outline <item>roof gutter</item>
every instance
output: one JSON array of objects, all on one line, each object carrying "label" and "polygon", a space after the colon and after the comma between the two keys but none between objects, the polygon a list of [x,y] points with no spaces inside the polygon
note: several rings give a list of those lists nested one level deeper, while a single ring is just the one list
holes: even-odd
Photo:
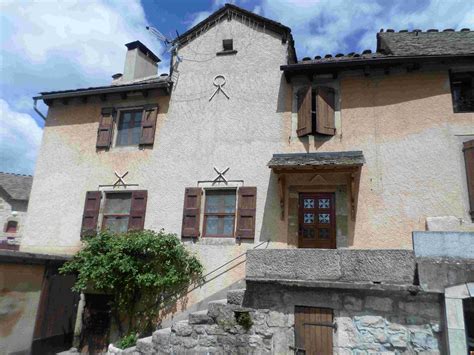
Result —
[{"label": "roof gutter", "polygon": [[36,113],[41,117],[42,117],[44,121],[46,121],[46,117],[37,107],[37,102],[38,98],[36,97],[34,98],[32,99],[34,99],[34,103],[33,108]]},{"label": "roof gutter", "polygon": [[152,89],[161,88],[169,89],[171,86],[171,82],[166,81],[164,82],[160,82],[140,84],[133,84],[122,86],[114,86],[102,88],[95,88],[79,90],[75,90],[60,92],[43,93],[39,96],[33,97],[34,100],[47,100],[63,98],[68,98],[84,96],[99,95],[104,94],[119,93],[129,91],[136,91]]},{"label": "roof gutter", "polygon": [[416,63],[439,61],[450,60],[454,59],[459,61],[470,60],[474,59],[474,54],[468,54],[466,55],[444,55],[422,56],[396,56],[376,58],[360,59],[355,59],[332,61],[316,63],[300,63],[280,66],[280,70],[287,72],[294,72],[310,70],[343,69],[363,67],[370,65],[377,65],[400,64],[409,62]]}]

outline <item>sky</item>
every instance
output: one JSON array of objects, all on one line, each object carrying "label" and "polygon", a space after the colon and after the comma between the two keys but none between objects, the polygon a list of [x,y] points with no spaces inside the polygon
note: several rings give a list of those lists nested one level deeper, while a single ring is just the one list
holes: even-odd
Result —
[{"label": "sky", "polygon": [[[211,0],[82,0],[53,1],[47,0],[0,0],[0,171],[24,174],[33,174],[41,140],[44,123],[42,118],[32,110],[32,97],[41,92],[104,85],[111,83],[111,75],[123,71],[126,48],[124,44],[138,39],[144,43],[162,59],[159,72],[168,72],[169,56],[164,45],[149,33],[145,27],[150,25],[158,29],[170,39],[192,27],[228,2],[291,27],[298,57],[343,53],[368,49],[375,50],[375,34],[381,29],[409,30],[416,29],[474,28],[474,1],[468,0],[240,0],[231,1]],[[39,107],[45,115],[48,107],[41,103]]]}]

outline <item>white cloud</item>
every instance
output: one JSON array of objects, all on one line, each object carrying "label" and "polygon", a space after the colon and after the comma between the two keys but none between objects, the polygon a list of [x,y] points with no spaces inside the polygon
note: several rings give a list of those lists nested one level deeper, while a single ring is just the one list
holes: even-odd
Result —
[{"label": "white cloud", "polygon": [[298,57],[321,55],[355,50],[359,51],[368,48],[375,49],[376,43],[375,34],[382,28],[392,28],[397,30],[419,28],[425,30],[431,28],[453,28],[474,27],[474,10],[471,2],[463,0],[432,0],[421,5],[417,2],[410,3],[402,1],[384,2],[378,2],[371,0],[363,0],[351,2],[344,0],[319,0],[315,1],[301,0],[263,0],[261,6],[261,14],[291,27],[296,44]]},{"label": "white cloud", "polygon": [[33,172],[37,153],[41,142],[42,130],[30,115],[13,111],[5,100],[0,99],[0,171],[18,173],[23,173],[32,174]]}]

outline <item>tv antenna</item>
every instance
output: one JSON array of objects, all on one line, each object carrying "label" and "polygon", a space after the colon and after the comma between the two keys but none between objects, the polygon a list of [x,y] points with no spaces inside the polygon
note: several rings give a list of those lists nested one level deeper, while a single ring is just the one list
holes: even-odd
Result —
[{"label": "tv antenna", "polygon": [[177,46],[177,44],[163,34],[157,29],[154,27],[150,26],[146,26],[146,29],[160,41],[164,44],[165,48],[166,49],[162,52],[162,56],[165,52],[171,53],[169,52],[176,52]]}]

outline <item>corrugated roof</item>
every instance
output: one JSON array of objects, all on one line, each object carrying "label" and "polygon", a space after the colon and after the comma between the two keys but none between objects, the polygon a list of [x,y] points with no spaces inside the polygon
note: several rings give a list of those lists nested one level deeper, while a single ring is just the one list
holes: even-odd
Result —
[{"label": "corrugated roof", "polygon": [[365,159],[362,151],[347,151],[343,152],[328,152],[306,153],[275,154],[273,156],[267,165],[271,168],[281,168],[304,167],[340,166],[359,166],[365,163]]},{"label": "corrugated roof", "polygon": [[10,173],[0,172],[0,187],[8,194],[11,199],[18,200],[28,200],[30,195],[33,177],[29,175],[23,175]]}]

